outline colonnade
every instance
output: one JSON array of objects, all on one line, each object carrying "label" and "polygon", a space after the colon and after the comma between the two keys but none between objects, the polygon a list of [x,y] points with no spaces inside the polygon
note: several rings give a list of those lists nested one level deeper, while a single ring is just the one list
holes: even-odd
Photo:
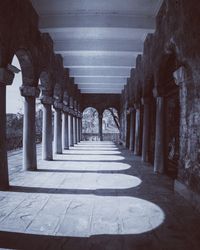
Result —
[{"label": "colonnade", "polygon": [[[40,99],[43,106],[42,142],[42,160],[53,160],[53,149],[55,154],[62,154],[63,150],[69,149],[69,146],[73,146],[82,140],[82,114],[79,109],[79,105],[76,107],[70,107],[62,102],[54,99],[53,97],[44,94]],[[37,170],[36,138],[36,128],[35,124],[36,110],[36,98],[39,98],[40,91],[38,87],[28,86],[22,86],[20,89],[21,94],[24,98],[24,111],[23,134],[23,169],[32,171]],[[0,69],[0,139],[1,137],[0,144],[0,189],[3,190],[8,189],[9,185],[8,166],[6,142],[6,85],[11,85],[14,78],[14,74],[6,69]],[[53,115],[52,106],[54,109],[54,124],[52,121]],[[70,119],[70,125],[68,124]],[[72,141],[69,141],[70,137]]]},{"label": "colonnade", "polygon": [[[150,135],[150,98],[142,98],[141,103],[133,105],[129,108],[130,118],[130,131],[129,146],[129,150],[133,151],[134,155],[141,156],[142,162],[149,162]],[[156,98],[156,106],[155,137],[154,160],[154,172],[160,174],[164,173],[164,97],[155,94],[153,98]]]}]

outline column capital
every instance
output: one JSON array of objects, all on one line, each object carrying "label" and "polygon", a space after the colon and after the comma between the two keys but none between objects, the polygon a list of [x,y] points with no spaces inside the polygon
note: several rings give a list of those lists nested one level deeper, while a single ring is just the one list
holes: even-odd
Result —
[{"label": "column capital", "polygon": [[14,77],[15,76],[13,72],[5,68],[0,68],[0,86],[1,84],[4,85],[12,85]]},{"label": "column capital", "polygon": [[150,102],[150,98],[148,97],[142,97],[141,100],[142,105],[148,104]]},{"label": "column capital", "polygon": [[140,109],[140,104],[139,103],[135,103],[134,106],[134,108],[135,110]]},{"label": "column capital", "polygon": [[70,113],[70,109],[67,105],[63,105],[63,112],[66,113]]},{"label": "column capital", "polygon": [[63,108],[63,104],[59,101],[55,100],[53,104],[54,108],[55,109],[62,110]]},{"label": "column capital", "polygon": [[30,86],[21,86],[20,88],[20,92],[22,96],[27,97],[37,97],[35,98],[39,97],[40,91],[40,89],[36,87]]},{"label": "column capital", "polygon": [[186,72],[185,67],[182,66],[180,67],[175,71],[173,73],[174,80],[176,85],[179,86],[183,83],[185,82],[186,78]]},{"label": "column capital", "polygon": [[53,103],[53,97],[49,96],[42,96],[41,99],[40,98],[42,104],[47,105],[52,105]]}]

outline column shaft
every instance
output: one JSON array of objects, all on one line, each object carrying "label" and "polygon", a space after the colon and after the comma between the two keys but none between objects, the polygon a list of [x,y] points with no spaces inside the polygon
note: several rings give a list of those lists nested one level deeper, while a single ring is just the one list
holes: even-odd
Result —
[{"label": "column shaft", "polygon": [[0,85],[0,190],[4,190],[8,189],[9,184],[8,171],[7,153],[6,142],[6,86],[2,85]]},{"label": "column shaft", "polygon": [[156,129],[155,142],[155,146],[154,165],[154,172],[163,174],[164,170],[164,130],[164,98],[162,97],[157,97],[156,104]]},{"label": "column shaft", "polygon": [[23,168],[26,170],[36,170],[37,168],[36,148],[36,136],[35,117],[35,97],[31,96],[25,96],[24,99],[24,115],[23,134]]},{"label": "column shaft", "polygon": [[69,148],[69,130],[68,121],[69,117],[68,113],[64,113],[63,118],[64,118],[63,121],[63,134],[62,132],[63,138],[63,146],[65,150],[68,150]]},{"label": "column shaft", "polygon": [[53,159],[52,144],[52,112],[51,105],[47,104],[43,104],[43,125],[42,142],[42,159],[45,160],[51,160]]},{"label": "column shaft", "polygon": [[82,141],[82,118],[80,118],[80,141]]},{"label": "column shaft", "polygon": [[77,137],[78,129],[78,122],[77,124],[78,120],[77,122],[77,117],[74,117],[75,127],[75,144],[79,143],[78,142],[78,135]]},{"label": "column shaft", "polygon": [[102,115],[99,115],[99,133],[100,141],[103,141],[103,136],[102,123],[102,117],[103,119]]},{"label": "column shaft", "polygon": [[149,143],[150,135],[149,134],[150,130],[149,132],[150,124],[150,112],[149,103],[144,103],[144,110],[143,127],[143,134],[142,151],[142,161],[144,162],[148,162],[149,160],[149,156],[148,151],[149,147]]},{"label": "column shaft", "polygon": [[54,152],[57,154],[62,154],[62,114],[60,109],[55,109],[54,118]]},{"label": "column shaft", "polygon": [[80,118],[77,118],[77,141],[80,142]]},{"label": "column shaft", "polygon": [[134,155],[139,155],[140,153],[140,109],[138,109],[140,108],[136,109],[135,118],[135,136],[134,151]]},{"label": "column shaft", "polygon": [[130,139],[129,146],[129,150],[132,151],[134,150],[134,137],[135,129],[135,125],[134,121],[135,123],[134,114],[135,116],[134,111],[131,111],[130,116]]},{"label": "column shaft", "polygon": [[74,126],[73,115],[70,115],[70,146],[74,146]]}]

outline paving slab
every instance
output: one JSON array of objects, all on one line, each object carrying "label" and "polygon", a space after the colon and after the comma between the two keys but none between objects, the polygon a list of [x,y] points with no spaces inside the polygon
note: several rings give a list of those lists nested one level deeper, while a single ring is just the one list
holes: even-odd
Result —
[{"label": "paving slab", "polygon": [[163,175],[154,175],[152,165],[142,163],[140,157],[133,156],[131,152],[110,142],[82,142],[69,150],[65,150],[62,155],[54,155],[54,161],[42,161],[41,156],[41,145],[37,146],[38,158],[38,170],[25,172],[22,168],[22,150],[8,153],[9,159],[9,168],[10,190],[0,193],[0,248],[5,249],[55,249],[112,250],[200,250],[200,215],[181,197],[173,191],[173,180]]}]

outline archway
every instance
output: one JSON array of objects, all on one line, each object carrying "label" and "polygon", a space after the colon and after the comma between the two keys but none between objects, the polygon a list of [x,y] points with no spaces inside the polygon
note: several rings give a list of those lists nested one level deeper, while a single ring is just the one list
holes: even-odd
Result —
[{"label": "archway", "polygon": [[95,108],[91,107],[87,107],[83,112],[82,125],[82,140],[100,140],[99,135],[99,116],[98,112]]},{"label": "archway", "polygon": [[102,127],[103,129],[103,140],[106,141],[113,141],[118,143],[119,141],[119,131],[120,127],[119,116],[118,112],[115,108],[111,107],[106,109],[105,109],[103,113]]},{"label": "archway", "polygon": [[24,109],[23,98],[20,93],[20,89],[19,89],[22,85],[22,75],[20,63],[16,55],[14,55],[13,59],[11,64],[15,67],[16,67],[17,72],[19,70],[18,74],[15,74],[14,81],[13,79],[13,84],[9,86],[7,86],[6,93],[6,107],[7,127],[7,150],[13,150],[22,147],[23,143],[23,111]]},{"label": "archway", "polygon": [[164,139],[163,137],[164,151],[164,172],[172,178],[176,178],[178,173],[179,151],[179,142],[180,120],[180,96],[179,92],[180,90],[179,86],[175,82],[173,74],[179,66],[181,64],[177,60],[176,53],[172,51],[170,54],[165,55],[161,64],[160,69],[160,80],[163,84],[161,88],[163,99],[163,113],[164,118],[163,123],[163,131]]}]

